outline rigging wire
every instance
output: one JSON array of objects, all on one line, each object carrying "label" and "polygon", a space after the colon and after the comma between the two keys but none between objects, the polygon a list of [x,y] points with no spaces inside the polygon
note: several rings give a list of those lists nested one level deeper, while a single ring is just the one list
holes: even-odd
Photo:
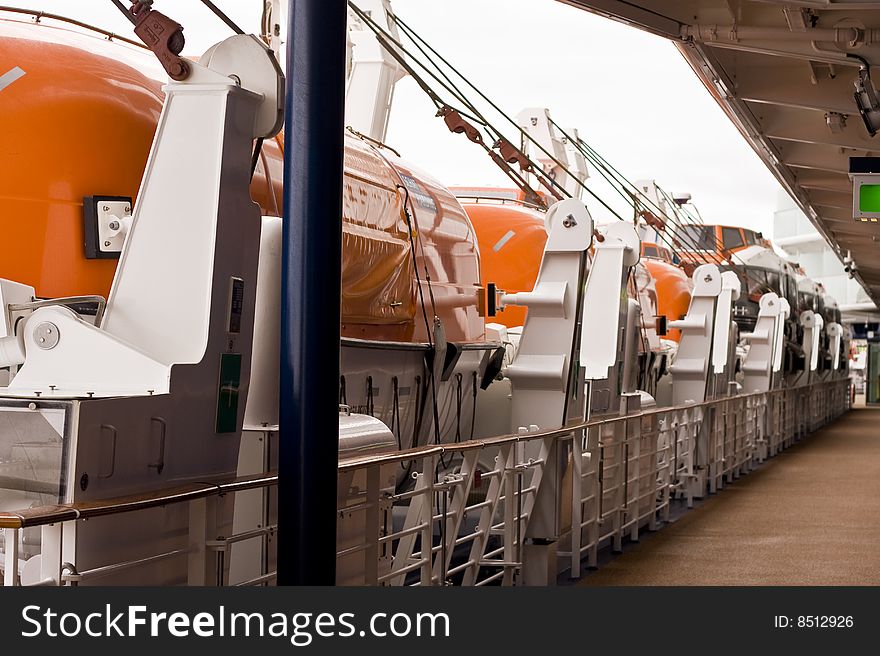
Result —
[{"label": "rigging wire", "polygon": [[464,116],[481,126],[491,140],[497,140],[497,136],[493,135],[489,125],[478,109],[464,99],[463,103],[470,111],[464,111],[444,101],[430,86],[411,64],[409,60],[420,67],[451,95],[459,100],[461,96],[460,92],[441,79],[398,40],[353,3],[349,2],[350,8],[374,34],[378,41],[386,50],[416,82],[431,100],[437,109],[437,116],[442,116],[452,132],[464,132],[469,140],[480,145],[516,186],[520,188],[531,202],[544,205],[542,199],[528,184],[526,180],[512,169],[493,149],[488,146],[478,130],[463,120],[455,121],[456,116],[449,116],[456,113],[458,118]]},{"label": "rigging wire", "polygon": [[[389,15],[396,25],[402,29],[413,42],[420,42],[436,57],[493,109],[499,114],[517,130],[522,138],[527,139],[557,165],[564,169],[567,167],[520,126],[493,101],[475,85],[403,20],[391,11]],[[578,180],[579,184],[585,189],[588,187]],[[555,181],[553,182],[561,189],[565,189]]]},{"label": "rigging wire", "polygon": [[132,24],[136,24],[136,20],[127,7],[126,8],[120,0],[110,0],[126,17]]},{"label": "rigging wire", "polygon": [[[401,18],[395,14],[391,13],[389,15],[398,27],[414,42],[419,41],[436,57],[456,75],[517,130],[524,141],[529,141],[567,174],[584,190],[619,220],[625,220],[617,211],[612,208],[580,179],[572,175],[567,165],[558,159],[535,139],[465,76]],[[566,196],[571,197],[570,193],[561,185],[541,170],[542,174],[551,180]],[[435,67],[439,68],[435,63],[431,62]],[[569,137],[570,142],[576,142]]]},{"label": "rigging wire", "polygon": [[414,234],[413,219],[409,209],[410,198],[409,189],[403,184],[397,186],[398,191],[403,191],[405,195],[403,203],[403,209],[407,224],[414,271],[416,278],[417,288],[420,299],[426,334],[429,344],[433,349],[433,340],[431,324],[428,318],[422,283],[417,262],[417,254]]},{"label": "rigging wire", "polygon": [[[405,54],[469,111],[459,113],[476,121],[490,137],[497,139],[492,149],[481,141],[477,141],[498,164],[500,159],[494,148],[507,141],[502,134],[467,97],[450,76],[433,60],[432,55],[469,87],[486,103],[516,129],[523,144],[528,142],[545,155],[613,216],[622,221],[626,219],[580,179],[572,175],[567,166],[535,139],[401,18],[390,11],[388,16],[436,71],[418,58],[396,38],[378,24],[349,0],[349,6],[374,33],[379,41],[416,81],[439,108],[449,107],[414,70],[405,59]],[[635,211],[637,221],[641,207],[655,210],[676,228],[674,236],[667,237],[662,230],[655,229],[658,238],[677,255],[679,246],[699,252],[702,260],[720,266],[734,263],[735,258],[745,267],[739,270],[747,277],[760,284],[766,284],[750,275],[747,264],[734,253],[728,253],[726,258],[719,253],[701,248],[694,235],[685,229],[685,223],[703,224],[669,198],[665,191],[658,189],[665,197],[670,211],[665,211],[644,194],[594,149],[581,139],[574,139],[551,118],[551,122],[569,142],[573,144],[600,173],[606,181]],[[556,190],[568,198],[572,194],[523,152],[519,151],[516,161],[524,172],[532,173],[538,181],[550,191]],[[511,175],[512,168],[504,171],[524,192],[523,184]]]},{"label": "rigging wire", "polygon": [[[456,92],[427,67],[416,57],[397,39],[389,32],[383,28],[369,15],[358,7],[352,0],[348,0],[348,5],[359,19],[373,32],[379,42],[385,49],[404,69],[416,82],[434,103],[438,109],[448,104],[425,82],[424,77],[417,73],[409,61],[414,62],[449,93],[455,97]],[[479,117],[471,115],[461,110],[457,110],[463,115],[484,126],[486,121]]]},{"label": "rigging wire", "polygon": [[201,0],[201,2],[237,34],[241,35],[246,34],[234,21],[210,0]]},{"label": "rigging wire", "polygon": [[[620,220],[625,220],[617,212],[569,171],[567,166],[558,160],[534,139],[474,85],[457,69],[420,36],[404,21],[392,13],[391,18],[413,43],[418,50],[437,70],[443,76],[447,90],[451,87],[458,100],[469,107],[473,112],[485,121],[487,131],[494,128],[456,85],[428,55],[426,48],[454,73],[473,89],[494,109],[518,129],[523,140],[528,140],[551,158],[563,171],[574,179],[610,212]],[[627,202],[632,206],[638,220],[640,204],[645,204],[637,188],[596,151],[580,140],[575,140],[550,119],[560,132],[583,153],[599,171],[612,188]],[[667,237],[661,231],[656,230],[658,238],[669,246],[673,253],[677,251],[675,240]],[[691,237],[685,230],[679,240],[686,241]],[[672,217],[666,217],[678,227],[679,222]],[[668,214],[655,205],[658,212],[665,216]],[[567,196],[571,195],[553,180]],[[692,246],[695,250],[699,250],[695,241]],[[424,63],[418,62],[421,67],[427,69]]]},{"label": "rigging wire", "polygon": [[[677,204],[664,189],[655,184],[658,193],[662,195],[671,214],[666,211],[644,194],[597,151],[582,139],[574,139],[558,124],[550,117],[551,124],[589,160],[618,193],[624,194],[621,190],[616,188],[608,176],[614,177],[616,182],[624,188],[628,185],[632,189],[625,191],[632,196],[631,203],[638,214],[638,203],[654,208],[676,228],[671,244],[667,238],[661,236],[662,231],[655,229],[656,235],[678,255],[675,242],[695,252],[700,252],[704,260],[717,266],[733,265],[736,258],[743,267],[750,266],[735,253],[729,252],[726,258],[716,251],[709,251],[701,247],[698,241],[686,228],[686,223],[701,225],[705,225],[700,217],[699,221],[689,212]],[[747,268],[742,268],[741,272],[754,282],[764,284],[750,274]],[[681,214],[685,215],[687,219],[682,219]]]},{"label": "rigging wire", "polygon": [[[429,51],[472,89],[497,112],[516,128],[524,141],[529,141],[545,154],[558,166],[570,176],[599,203],[608,211],[619,220],[625,220],[623,217],[583,182],[571,174],[567,166],[541,145],[466,77],[401,18],[391,12],[390,17],[401,30],[416,46],[422,55],[430,59],[425,50]],[[568,140],[581,150],[584,155],[602,172],[605,179],[631,206],[638,209],[633,192],[626,190],[626,186],[619,181],[622,180],[638,194],[638,190],[594,150],[580,140],[575,140],[550,119],[553,123]],[[483,116],[454,84],[449,77],[444,76],[462,101],[466,103],[477,114],[482,118]],[[561,185],[550,177],[551,182],[567,196],[572,195]],[[675,246],[663,237],[664,242],[675,252]],[[618,178],[617,182],[623,189],[618,188],[613,181],[614,177]],[[440,71],[439,66],[431,60],[431,64]],[[418,62],[420,66],[427,69],[424,63]],[[658,207],[657,210],[662,214],[666,214]],[[541,168],[532,166],[545,174]],[[610,175],[609,168],[615,175]],[[586,149],[581,148],[586,145]]]},{"label": "rigging wire", "polygon": [[[404,58],[404,54],[436,81],[449,93],[457,98],[467,106],[470,113],[458,112],[478,122],[495,142],[496,147],[502,144],[513,146],[498,129],[491,125],[475,105],[466,99],[458,87],[441,79],[441,74],[435,73],[409,50],[397,39],[373,20],[350,0],[348,3],[354,12],[374,33],[383,46],[404,68],[410,74],[441,110],[443,105],[447,105],[424,81],[420,76],[414,74],[414,70]],[[523,169],[523,162],[527,163],[527,171],[532,173],[541,184],[560,199],[560,193],[568,197],[572,196],[565,188],[526,155],[520,152],[517,160]],[[479,94],[494,109],[515,127],[522,137],[530,141],[562,168],[566,167],[535,140],[453,67],[448,67]],[[389,13],[390,18],[403,27],[404,31],[424,56],[428,58],[418,41],[437,57],[445,62],[441,55],[423,39],[417,35],[393,14]],[[471,140],[481,144],[500,167],[504,168],[497,153],[481,141]],[[591,191],[578,179],[579,184],[593,196]],[[439,69],[438,65],[429,59],[434,67]],[[603,203],[602,199],[594,196],[598,202]],[[610,207],[606,209],[617,215]]]},{"label": "rigging wire", "polygon": [[[701,225],[705,225],[702,219],[698,220],[689,212],[676,203],[665,190],[655,184],[658,193],[662,195],[672,215],[662,209],[649,198],[640,192],[637,187],[630,182],[598,152],[581,139],[577,139],[577,144],[585,156],[589,155],[601,162],[602,166],[611,170],[616,177],[630,185],[641,202],[651,205],[673,224],[676,229],[676,235],[672,240],[676,240],[695,251],[703,251],[704,258],[719,266],[725,265],[725,258],[715,251],[707,251],[701,247],[696,238],[687,231],[685,223]],[[733,259],[737,259],[744,266],[749,266],[731,251],[726,258],[730,264],[734,264]],[[551,117],[550,122],[567,138],[571,139],[560,125],[555,123]],[[683,220],[680,214],[684,214],[687,218]],[[656,231],[659,237],[660,231]]]}]

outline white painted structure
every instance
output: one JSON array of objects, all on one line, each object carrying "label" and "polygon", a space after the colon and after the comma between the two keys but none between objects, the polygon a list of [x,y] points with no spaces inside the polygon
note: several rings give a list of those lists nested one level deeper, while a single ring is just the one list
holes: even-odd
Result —
[{"label": "white painted structure", "polygon": [[[544,173],[567,191],[572,197],[580,198],[583,192],[582,184],[588,177],[586,161],[574,143],[569,143],[567,138],[557,130],[550,116],[549,108],[525,108],[516,115],[515,120],[519,127],[530,139],[522,139],[522,151],[531,159],[539,163]],[[577,131],[571,130],[566,133],[576,139]],[[538,186],[538,182],[530,175],[532,186]]]},{"label": "white painted structure", "polygon": [[[7,387],[0,390],[0,413],[5,423],[19,428],[3,432],[4,441],[24,434],[30,445],[16,472],[16,457],[4,462],[2,476],[32,479],[40,502],[84,502],[235,474],[249,388],[261,229],[260,209],[250,198],[250,168],[254,139],[274,136],[282,125],[284,80],[273,54],[254,36],[237,35],[211,48],[192,67],[188,80],[167,84],[165,103],[103,320],[97,327],[57,301],[32,309],[14,330],[25,349],[4,364],[21,365]],[[187,518],[177,510],[158,508],[110,522],[87,522],[62,533],[43,528],[42,552],[27,559],[20,571],[22,582],[60,581],[62,561],[71,561],[88,570],[122,554],[134,559],[159,545],[185,547]],[[125,573],[127,582],[174,583],[198,575],[172,556],[146,561]],[[230,500],[220,504],[216,518],[220,530],[233,516]],[[5,444],[10,453],[19,453],[18,444]],[[22,295],[28,290],[2,285]]]},{"label": "white painted structure", "polygon": [[[385,142],[395,85],[408,73],[377,40],[373,31],[349,9],[349,73],[346,87],[345,124],[375,141]],[[391,11],[390,0],[360,0],[357,5],[394,38],[400,40],[396,25],[389,15]]]},{"label": "white painted structure", "polygon": [[767,293],[762,296],[759,305],[759,313],[754,332],[741,335],[742,339],[748,343],[749,347],[742,366],[743,376],[743,392],[747,393],[768,391],[774,387],[774,373],[780,371],[781,367],[784,332],[784,324],[790,312],[788,302],[774,293]]},{"label": "white painted structure", "polygon": [[740,295],[740,280],[734,272],[720,272],[716,264],[704,264],[696,268],[692,276],[694,283],[690,306],[684,319],[669,322],[669,327],[681,330],[681,337],[676,357],[670,369],[673,381],[672,405],[702,402],[713,397],[726,395],[728,391],[726,383],[717,390],[719,377],[723,377],[723,382],[732,382],[735,363],[731,343],[736,341],[731,315],[732,304]]}]

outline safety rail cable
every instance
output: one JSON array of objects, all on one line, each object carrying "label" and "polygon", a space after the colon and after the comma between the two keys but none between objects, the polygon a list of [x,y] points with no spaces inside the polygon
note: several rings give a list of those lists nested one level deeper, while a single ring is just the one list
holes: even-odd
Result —
[{"label": "safety rail cable", "polygon": [[106,36],[108,40],[114,40],[123,42],[142,49],[149,50],[142,42],[122,36],[116,33],[79,20],[62,15],[43,11],[10,6],[0,5],[0,11],[28,15],[35,17],[35,22],[39,23],[43,18],[47,18],[71,24]]}]

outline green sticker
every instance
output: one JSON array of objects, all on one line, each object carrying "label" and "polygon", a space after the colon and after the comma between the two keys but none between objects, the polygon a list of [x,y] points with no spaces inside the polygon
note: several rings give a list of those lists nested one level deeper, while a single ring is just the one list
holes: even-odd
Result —
[{"label": "green sticker", "polygon": [[216,433],[231,433],[237,431],[237,420],[242,356],[238,353],[225,353],[221,355],[219,382],[217,400]]}]

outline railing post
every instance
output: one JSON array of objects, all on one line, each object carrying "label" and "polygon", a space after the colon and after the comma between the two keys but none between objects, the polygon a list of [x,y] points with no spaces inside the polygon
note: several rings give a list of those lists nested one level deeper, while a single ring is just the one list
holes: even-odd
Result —
[{"label": "railing post", "polygon": [[4,562],[4,586],[15,586],[19,584],[18,575],[19,543],[19,530],[6,528],[4,532],[5,564]]},{"label": "railing post", "polygon": [[632,420],[634,427],[630,433],[630,438],[634,446],[633,463],[635,492],[634,499],[636,508],[635,511],[635,519],[630,536],[633,541],[638,541],[640,525],[644,514],[643,509],[647,509],[647,503],[653,504],[654,500],[653,495],[647,496],[643,486],[642,459],[643,459],[642,448],[643,437],[642,430],[642,417],[637,417]]},{"label": "railing post", "polygon": [[717,473],[721,463],[718,452],[718,443],[720,422],[717,402],[707,409],[707,413],[711,418],[709,423],[711,430],[708,436],[709,446],[709,461],[708,465],[709,491],[710,494],[716,494],[718,490],[717,477]]},{"label": "railing post", "polygon": [[[505,467],[504,476],[504,548],[503,555],[505,563],[502,585],[509,586],[514,584],[514,570],[509,564],[516,560],[516,496],[515,478],[520,461],[515,457],[510,466]],[[520,449],[514,448],[513,452],[518,455]]]},{"label": "railing post", "polygon": [[571,551],[570,558],[570,576],[573,580],[581,577],[581,555],[583,512],[583,449],[584,431],[577,431],[573,434],[572,447],[572,486],[570,491],[571,497],[571,523],[570,546]]},{"label": "railing post", "polygon": [[381,529],[384,524],[380,521],[381,512],[380,503],[380,465],[374,464],[367,467],[366,474],[366,488],[365,533],[366,547],[364,551],[364,584],[370,586],[378,586]]},{"label": "railing post", "polygon": [[[421,532],[420,547],[420,557],[423,562],[421,569],[421,586],[432,586],[434,582],[433,571],[433,511],[434,485],[434,473],[437,468],[437,456],[425,458],[422,476],[425,481],[423,506],[426,510],[423,514],[423,528]],[[410,503],[417,501],[414,496]],[[491,527],[491,517],[489,523]]]},{"label": "railing post", "polygon": [[62,545],[63,533],[63,522],[55,522],[57,523],[41,526],[41,552],[40,564],[41,568],[40,577],[43,582],[53,581],[55,585],[61,586]]},{"label": "railing post", "polygon": [[590,547],[588,554],[588,566],[592,568],[597,567],[598,559],[598,547],[602,509],[602,471],[603,462],[600,454],[601,426],[596,426],[586,429],[586,444],[589,455],[590,479],[590,494],[593,500],[589,506],[589,522],[587,530],[587,540]]},{"label": "railing post", "polygon": [[[212,496],[200,498],[189,501],[188,513],[189,512],[187,581],[189,586],[202,586],[211,585],[210,572],[213,565],[217,564],[216,560],[212,562],[208,549],[208,542],[216,539],[216,510],[217,498]],[[222,585],[223,581],[222,570],[216,567],[216,585]]]}]

